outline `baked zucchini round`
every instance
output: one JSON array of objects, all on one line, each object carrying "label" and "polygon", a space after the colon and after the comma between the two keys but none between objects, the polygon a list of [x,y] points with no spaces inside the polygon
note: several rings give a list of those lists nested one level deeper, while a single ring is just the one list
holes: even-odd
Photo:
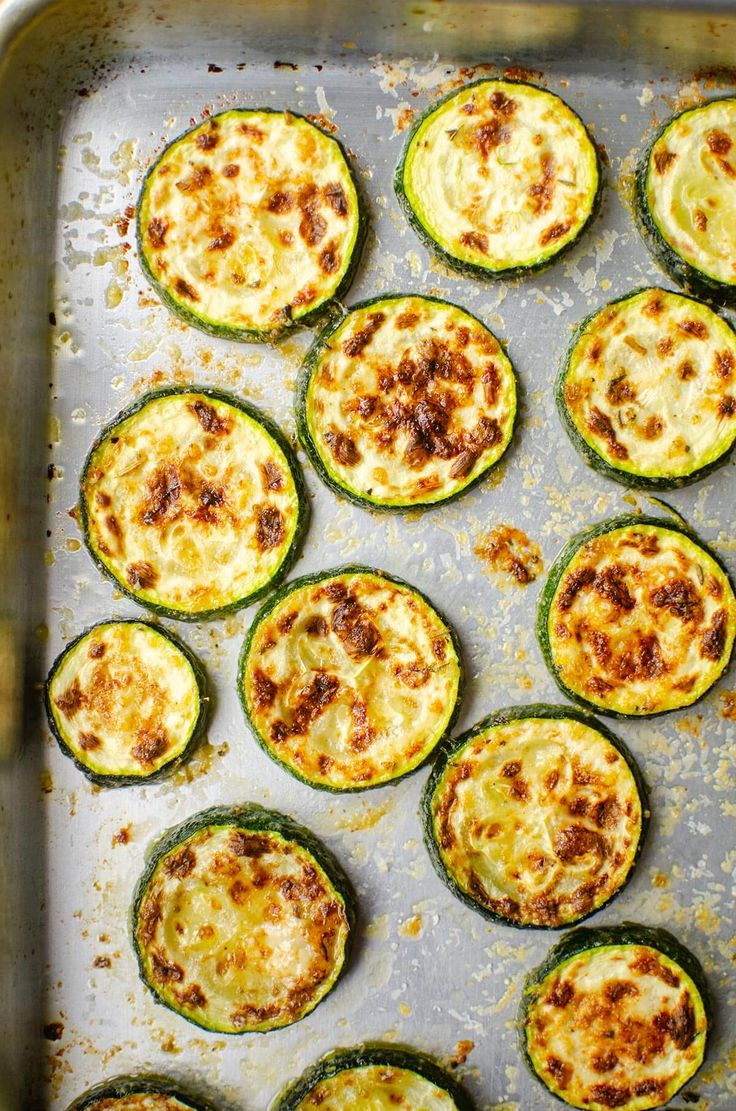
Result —
[{"label": "baked zucchini round", "polygon": [[67,1111],[209,1111],[209,1107],[196,1096],[164,1077],[147,1075],[143,1076],[121,1076],[95,1086],[80,1096],[68,1107]]},{"label": "baked zucchini round", "polygon": [[716,99],[683,112],[667,121],[656,136],[640,165],[637,177],[637,203],[647,242],[654,255],[673,279],[696,294],[728,303],[736,302],[736,196],[734,192],[736,173],[736,96]]},{"label": "baked zucchini round", "polygon": [[556,399],[561,418],[576,448],[590,465],[605,475],[628,486],[665,489],[685,485],[701,479],[725,462],[736,440],[736,336],[729,323],[701,302],[666,290],[652,287],[626,295],[592,314],[576,330],[556,384]]},{"label": "baked zucchini round", "polygon": [[696,1072],[703,1061],[711,1016],[705,978],[698,960],[667,931],[628,923],[597,929],[579,928],[565,935],[526,979],[518,1018],[521,1054],[534,1076],[554,1095],[571,1106],[589,1111],[644,1111],[665,1105]]},{"label": "baked zucchini round", "polygon": [[49,724],[62,750],[92,782],[102,786],[122,786],[154,780],[180,764],[192,750],[205,721],[207,699],[203,672],[191,653],[166,630],[139,621],[110,621],[93,626],[66,646],[53,664],[45,686],[45,703]]},{"label": "baked zucchini round", "polygon": [[320,477],[339,494],[375,509],[414,508],[446,501],[461,494],[498,462],[510,443],[516,412],[516,384],[512,365],[496,338],[479,320],[454,304],[426,296],[386,295],[358,304],[320,335],[306,357],[297,389],[297,422],[301,440]]},{"label": "baked zucchini round", "polygon": [[262,412],[250,404],[210,388],[171,388],[149,393],[115,418],[94,442],[83,468],[80,487],[80,516],[85,541],[97,566],[134,600],[161,615],[184,620],[200,620],[240,608],[264,595],[287,571],[295,560],[309,512],[301,469],[285,436]]},{"label": "baked zucchini round", "polygon": [[649,816],[645,786],[634,759],[620,740],[589,716],[571,708],[536,704],[499,710],[443,747],[423,792],[421,807],[426,845],[438,875],[458,898],[490,919],[514,926],[559,929],[594,913],[612,899],[628,882],[639,854]]},{"label": "baked zucchini round", "polygon": [[473,276],[506,277],[532,272],[547,264],[579,239],[594,213],[602,181],[597,150],[580,118],[565,102],[549,91],[524,82],[481,79],[445,96],[424,114],[412,131],[395,176],[395,191],[408,219],[420,238],[450,266]]},{"label": "baked zucchini round", "polygon": [[472,1111],[472,1103],[459,1084],[429,1057],[403,1046],[370,1043],[352,1048],[335,1050],[309,1068],[277,1097],[270,1111],[310,1111],[318,1106],[321,1111],[344,1111],[348,1108],[369,1108],[373,1111],[393,1111],[398,1108],[407,1111]]},{"label": "baked zucchini round", "polygon": [[693,533],[671,521],[645,516],[625,515],[599,523],[574,537],[557,557],[540,598],[537,632],[544,659],[563,693],[574,700],[616,716],[651,716],[693,704],[714,684],[729,664],[736,632],[736,599],[728,574],[710,550]]},{"label": "baked zucchini round", "polygon": [[238,689],[245,714],[257,740],[269,756],[296,777],[314,787],[336,791],[362,790],[394,781],[416,769],[429,756],[456,716],[462,686],[462,666],[457,635],[425,596],[402,580],[370,568],[353,565],[295,579],[270,598],[255,618],[242,651]]},{"label": "baked zucchini round", "polygon": [[364,236],[362,210],[353,175],[342,146],[308,120],[290,111],[233,109],[211,117],[170,143],[147,173],[138,204],[138,251],[143,270],[165,304],[189,323],[209,333],[237,340],[274,339],[296,323],[308,323],[347,288],[352,278]]},{"label": "baked zucchini round", "polygon": [[216,807],[200,813],[169,832],[154,846],[135,893],[132,911],[132,935],[141,978],[158,1001],[199,1027],[224,1034],[264,1032],[293,1024],[312,1011],[334,987],[345,968],[354,918],[354,898],[348,881],[336,860],[313,834],[284,815],[250,804],[239,807]]}]

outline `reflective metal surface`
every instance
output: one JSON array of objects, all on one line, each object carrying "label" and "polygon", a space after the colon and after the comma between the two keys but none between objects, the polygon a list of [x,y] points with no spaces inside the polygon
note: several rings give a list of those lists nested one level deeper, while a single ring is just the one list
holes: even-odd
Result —
[{"label": "reflective metal surface", "polygon": [[[214,341],[175,321],[152,296],[137,266],[130,212],[145,168],[163,144],[205,113],[233,105],[282,105],[320,116],[351,150],[370,205],[373,230],[349,302],[394,289],[446,295],[482,317],[507,344],[522,384],[523,404],[514,445],[495,477],[449,508],[403,517],[373,515],[338,501],[306,470],[315,513],[296,574],[357,559],[402,574],[440,604],[461,633],[469,679],[460,728],[499,706],[535,700],[562,701],[541,661],[532,630],[540,580],[524,588],[498,583],[472,549],[498,523],[517,526],[541,547],[546,568],[568,535],[590,522],[631,507],[625,490],[589,472],[573,451],[553,411],[551,384],[572,326],[589,310],[640,284],[669,282],[653,264],[633,225],[628,197],[635,160],[654,124],[679,106],[731,86],[728,71],[707,72],[732,60],[734,5],[669,5],[659,12],[637,5],[434,3],[252,3],[232,0],[31,4],[5,0],[0,15],[4,52],[0,122],[0,355],[5,388],[0,411],[0,846],[0,999],[0,1108],[62,1108],[85,1087],[109,1075],[150,1067],[190,1080],[225,1106],[261,1111],[284,1082],[330,1047],[389,1037],[450,1059],[460,1041],[474,1043],[460,1074],[483,1108],[535,1111],[559,1106],[527,1077],[516,1050],[514,1020],[521,979],[557,936],[493,926],[454,900],[430,869],[415,810],[426,770],[395,786],[346,799],[314,792],[273,765],[246,732],[235,693],[236,658],[252,613],[177,630],[204,661],[215,693],[208,737],[188,767],[160,785],[115,791],[94,790],[58,751],[39,715],[39,683],[61,645],[93,621],[140,612],[97,575],[71,516],[81,461],[99,426],[149,385],[172,380],[213,383],[254,399],[293,434],[292,387],[308,333],[273,348]],[[148,844],[159,832],[209,804],[253,800],[287,811],[319,833],[341,858],[360,895],[359,940],[348,977],[309,1019],[284,1032],[230,1039],[204,1033],[156,1005],[138,982],[127,934],[127,907]],[[525,281],[492,284],[451,276],[431,261],[399,213],[390,182],[411,115],[458,79],[528,65],[583,116],[611,160],[601,214],[576,250],[550,270]],[[719,1020],[706,1066],[690,1087],[699,1108],[736,1108],[733,981],[734,751],[727,690],[736,684],[732,671],[699,706],[666,718],[613,725],[638,757],[653,790],[650,836],[631,886],[590,924],[632,919],[672,928],[705,963]],[[668,498],[736,570],[733,511],[736,474],[731,463],[708,480]]]}]

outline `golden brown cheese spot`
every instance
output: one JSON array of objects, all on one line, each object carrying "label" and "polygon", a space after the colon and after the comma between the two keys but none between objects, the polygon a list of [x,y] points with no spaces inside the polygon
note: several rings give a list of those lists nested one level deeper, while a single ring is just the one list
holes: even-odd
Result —
[{"label": "golden brown cheese spot", "polygon": [[653,160],[657,173],[661,175],[665,173],[673,163],[678,155],[662,147],[655,151]]},{"label": "golden brown cheese spot", "polygon": [[718,403],[718,415],[723,418],[733,416],[736,412],[736,398],[730,396],[726,396]]},{"label": "golden brown cheese spot", "polygon": [[381,643],[381,638],[377,627],[354,596],[348,595],[333,610],[331,620],[331,628],[340,640],[349,656],[356,661],[377,652]]},{"label": "golden brown cheese spot", "polygon": [[69,718],[73,718],[80,708],[84,705],[85,699],[78,679],[75,679],[71,686],[65,691],[55,698],[55,703],[59,710]]},{"label": "golden brown cheese spot", "polygon": [[185,878],[192,871],[196,864],[196,857],[191,847],[185,846],[182,850],[165,858],[163,866],[165,871],[168,876],[176,876],[180,878]]},{"label": "golden brown cheese spot", "polygon": [[161,218],[155,218],[150,221],[147,231],[148,240],[154,249],[161,249],[165,244],[166,233],[168,229],[168,222]]},{"label": "golden brown cheese spot", "polygon": [[346,466],[353,466],[358,463],[361,457],[352,438],[348,434],[331,429],[325,433],[325,440],[332,454],[336,461]]},{"label": "golden brown cheese spot", "polygon": [[187,406],[198,421],[205,432],[217,436],[226,435],[232,430],[232,419],[228,416],[219,413],[215,407],[200,399],[196,399]]},{"label": "golden brown cheese spot", "polygon": [[522,531],[511,526],[501,525],[488,534],[481,537],[473,549],[475,555],[494,572],[504,574],[512,582],[521,585],[526,585],[536,579],[543,569],[540,547]]},{"label": "golden brown cheese spot", "polygon": [[727,616],[725,610],[719,610],[715,615],[711,624],[703,633],[700,651],[702,656],[715,661],[719,661],[724,651],[727,634]]},{"label": "golden brown cheese spot", "polygon": [[171,742],[162,727],[152,733],[144,730],[140,731],[138,742],[132,749],[132,755],[142,765],[152,765],[166,752]]},{"label": "golden brown cheese spot", "polygon": [[139,562],[128,565],[126,569],[126,578],[129,585],[135,590],[148,590],[154,586],[158,579],[158,574],[153,566],[148,561],[139,561]]},{"label": "golden brown cheese spot", "polygon": [[236,163],[228,163],[223,168],[222,173],[225,178],[231,179],[237,177],[240,172],[240,166]]},{"label": "golden brown cheese spot", "polygon": [[588,424],[591,431],[600,436],[605,440],[612,455],[617,459],[628,459],[628,450],[618,439],[610,417],[597,407],[591,409],[588,420]]},{"label": "golden brown cheese spot", "polygon": [[385,319],[384,313],[378,312],[373,312],[368,317],[366,326],[352,335],[343,343],[342,348],[344,352],[347,356],[352,358],[361,354],[381,326]]},{"label": "golden brown cheese spot", "polygon": [[142,513],[142,521],[148,525],[156,524],[173,509],[181,494],[181,482],[176,467],[171,464],[167,464],[159,468],[151,480],[147,482],[148,492],[145,508]]},{"label": "golden brown cheese spot", "polygon": [[708,334],[707,326],[701,321],[697,320],[686,320],[679,323],[679,327],[685,334],[701,340],[707,338]]},{"label": "golden brown cheese spot", "polygon": [[99,737],[93,733],[84,731],[80,733],[79,742],[81,749],[86,752],[93,751],[101,747],[102,743]]},{"label": "golden brown cheese spot", "polygon": [[668,581],[652,593],[651,599],[655,607],[665,607],[684,622],[694,622],[698,624],[702,622],[704,610],[699,594],[691,580],[679,579]]},{"label": "golden brown cheese spot", "polygon": [[337,215],[344,217],[348,215],[348,204],[344,189],[338,182],[331,183],[323,187],[322,191],[324,199]]},{"label": "golden brown cheese spot", "polygon": [[470,248],[484,254],[488,253],[489,244],[487,235],[481,232],[469,230],[460,234],[459,241],[462,245]]},{"label": "golden brown cheese spot", "polygon": [[566,235],[572,226],[570,222],[558,222],[548,227],[541,235],[539,239],[540,245],[544,247]]},{"label": "golden brown cheese spot", "polygon": [[728,351],[717,351],[715,357],[715,365],[717,374],[722,378],[729,379],[733,373],[735,360],[733,354]]},{"label": "golden brown cheese spot", "polygon": [[713,129],[707,134],[706,138],[708,147],[711,152],[720,155],[725,155],[730,151],[732,144],[730,137],[724,132],[717,129]]},{"label": "golden brown cheese spot", "polygon": [[272,505],[257,506],[256,515],[257,522],[256,529],[256,540],[261,549],[266,550],[277,547],[283,542],[286,532],[283,516],[278,508]]}]

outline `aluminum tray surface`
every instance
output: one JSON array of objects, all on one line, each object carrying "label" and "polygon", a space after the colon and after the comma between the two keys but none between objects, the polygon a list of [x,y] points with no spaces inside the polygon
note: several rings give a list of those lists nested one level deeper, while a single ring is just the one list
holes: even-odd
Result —
[{"label": "aluminum tray surface", "polygon": [[[101,426],[148,387],[173,381],[214,384],[257,402],[293,436],[294,379],[311,334],[303,332],[274,347],[216,341],[178,322],[157,302],[138,268],[131,214],[145,169],[164,144],[208,113],[234,106],[285,106],[315,116],[349,148],[370,208],[372,231],[347,304],[387,291],[426,292],[458,302],[483,319],[508,346],[523,392],[514,446],[493,476],[455,504],[421,514],[380,516],[349,505],[324,488],[303,458],[314,514],[296,574],[358,560],[402,575],[436,600],[460,631],[469,679],[458,730],[498,707],[531,701],[563,702],[544,666],[532,631],[543,574],[525,588],[503,581],[474,550],[500,524],[519,528],[540,548],[545,571],[568,536],[591,522],[632,508],[631,495],[585,468],[563,432],[553,407],[551,385],[573,325],[594,308],[640,285],[671,284],[650,258],[633,223],[630,200],[633,166],[652,127],[676,108],[731,86],[723,76],[695,78],[692,63],[675,77],[608,66],[592,52],[571,68],[548,26],[538,80],[565,98],[592,129],[610,164],[601,212],[576,249],[546,272],[520,281],[487,283],[454,275],[433,261],[400,214],[391,179],[411,119],[439,93],[472,76],[483,76],[534,58],[534,42],[496,52],[494,65],[443,51],[442,8],[416,4],[412,54],[366,47],[358,34],[335,43],[307,35],[281,48],[241,38],[197,45],[172,15],[171,50],[160,33],[154,50],[132,45],[110,49],[76,94],[49,103],[58,135],[50,326],[50,387],[46,614],[34,632],[40,677],[64,644],[93,622],[142,612],[97,574],[71,515],[82,460]],[[516,1049],[515,1016],[522,979],[559,935],[493,926],[454,899],[434,874],[422,844],[416,806],[427,769],[394,786],[351,797],[329,796],[298,783],[270,761],[247,732],[235,692],[236,658],[255,609],[193,626],[166,621],[203,660],[215,694],[208,735],[189,764],[161,784],[122,790],[97,790],[62,756],[43,723],[31,726],[44,748],[40,782],[46,851],[43,909],[46,1025],[43,1097],[20,1079],[20,1105],[58,1109],[103,1077],[149,1067],[192,1082],[227,1107],[262,1111],[284,1082],[332,1047],[378,1038],[407,1043],[451,1061],[482,1109],[534,1111],[560,1106],[527,1076]],[[206,806],[246,800],[286,811],[321,835],[343,862],[360,895],[359,937],[348,976],[311,1017],[286,1031],[233,1038],[206,1034],[155,1004],[138,979],[127,928],[128,903],[148,845],[160,832]],[[733,670],[697,707],[653,721],[616,722],[612,726],[634,751],[652,788],[653,825],[635,876],[625,892],[591,921],[592,926],[630,919],[671,928],[702,959],[714,994],[718,1021],[707,1063],[684,1097],[697,1108],[736,1109],[733,955],[735,690]],[[736,473],[731,463],[703,482],[667,498],[736,571],[733,513]],[[561,43],[591,11],[562,8],[555,25]],[[454,19],[476,20],[478,6],[453,5]],[[649,37],[665,33],[666,12],[647,23]]]}]

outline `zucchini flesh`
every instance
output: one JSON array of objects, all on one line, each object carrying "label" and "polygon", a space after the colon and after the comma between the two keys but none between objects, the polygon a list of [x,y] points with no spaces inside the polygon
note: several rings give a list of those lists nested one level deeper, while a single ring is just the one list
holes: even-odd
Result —
[{"label": "zucchini flesh", "polygon": [[617,738],[592,719],[568,708],[533,705],[498,711],[448,745],[436,763],[425,790],[422,805],[427,846],[439,877],[467,904],[494,920],[521,927],[558,928],[576,922],[604,906],[628,882],[641,847],[648,816],[644,783],[631,755]]},{"label": "zucchini flesh", "polygon": [[367,301],[352,308],[342,320],[322,333],[306,358],[296,407],[301,438],[320,476],[337,491],[361,503],[380,508],[406,508],[442,502],[461,493],[499,461],[511,440],[516,410],[516,387],[512,365],[495,337],[480,321],[455,305],[428,297],[397,295]]},{"label": "zucchini flesh", "polygon": [[157,844],[137,888],[133,906],[132,931],[141,977],[159,1001],[199,1027],[225,1034],[263,1032],[291,1025],[313,1010],[334,987],[344,968],[353,918],[350,888],[338,864],[312,834],[281,814],[253,805],[239,808],[216,808],[206,811],[171,831]]},{"label": "zucchini flesh", "polygon": [[463,674],[455,634],[424,596],[404,582],[369,568],[353,566],[308,576],[285,585],[257,614],[241,655],[239,692],[246,717],[264,751],[293,775],[315,787],[333,790],[358,790],[379,786],[411,772],[427,758],[455,717]]},{"label": "zucchini flesh", "polygon": [[395,179],[396,192],[415,230],[451,265],[486,276],[519,274],[543,266],[578,239],[593,214],[601,184],[596,149],[582,121],[560,98],[544,89],[522,82],[482,79],[448,95],[426,113],[411,134]]},{"label": "zucchini flesh", "polygon": [[706,305],[676,293],[656,288],[637,291],[611,303],[585,320],[575,334],[557,384],[556,395],[561,416],[574,444],[589,463],[611,478],[628,485],[668,487],[696,481],[724,462],[736,439],[736,336],[729,324]]},{"label": "zucchini flesh", "polygon": [[307,505],[299,466],[284,436],[260,411],[233,397],[210,389],[170,389],[150,393],[118,416],[93,445],[82,473],[80,504],[84,537],[94,559],[123,591],[154,612],[182,619],[210,617],[242,606],[262,595],[291,566],[306,521]]},{"label": "zucchini flesh", "polygon": [[736,201],[734,195],[734,178],[736,174],[736,97],[727,97],[714,100],[684,112],[667,121],[656,137],[643,161],[639,177],[639,198],[640,214],[656,255],[674,279],[697,293],[733,301],[736,296]]},{"label": "zucchini flesh", "polygon": [[143,269],[166,304],[191,324],[218,335],[241,340],[275,338],[293,324],[314,315],[345,288],[352,275],[363,233],[359,201],[351,171],[340,144],[306,119],[287,111],[233,109],[211,117],[167,146],[145,178],[138,207],[138,246]]},{"label": "zucchini flesh", "polygon": [[375,1043],[334,1051],[318,1061],[287,1087],[274,1102],[271,1111],[307,1111],[318,1106],[323,1111],[343,1111],[347,1108],[369,1108],[373,1111],[392,1111],[396,1108],[408,1111],[472,1111],[470,1100],[457,1082],[427,1056],[406,1047]]},{"label": "zucchini flesh", "polygon": [[696,1073],[704,1058],[709,1025],[707,991],[700,963],[667,932],[627,923],[619,927],[572,931],[553,948],[541,966],[530,974],[524,990],[519,1018],[521,1051],[534,1076],[553,1094],[571,1106],[592,1111],[607,1111],[611,1108],[639,1111],[662,1106]]},{"label": "zucchini flesh", "polygon": [[102,785],[126,785],[152,779],[178,765],[191,749],[203,723],[205,686],[202,672],[188,652],[165,631],[141,622],[121,621],[98,624],[68,645],[53,664],[46,686],[46,706],[49,723],[62,749],[92,781]]},{"label": "zucchini flesh", "polygon": [[713,685],[728,665],[736,631],[736,598],[726,571],[694,535],[668,521],[646,517],[626,516],[603,522],[573,538],[554,563],[540,601],[538,634],[545,660],[559,686],[569,697],[614,715],[629,716],[652,715],[691,705]]}]

